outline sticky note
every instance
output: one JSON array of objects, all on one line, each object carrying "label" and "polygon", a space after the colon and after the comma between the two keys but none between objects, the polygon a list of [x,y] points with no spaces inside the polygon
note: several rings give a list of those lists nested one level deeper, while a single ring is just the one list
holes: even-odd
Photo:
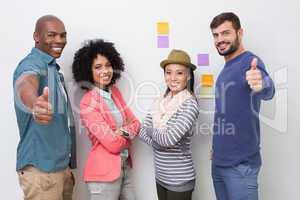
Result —
[{"label": "sticky note", "polygon": [[213,87],[202,86],[200,89],[200,93],[199,97],[202,98],[214,98],[215,94],[214,96],[214,91]]},{"label": "sticky note", "polygon": [[197,62],[198,66],[209,66],[209,54],[198,54],[197,58]]},{"label": "sticky note", "polygon": [[167,22],[161,22],[157,23],[157,33],[160,35],[168,35],[169,33],[169,23]]},{"label": "sticky note", "polygon": [[203,74],[201,77],[201,85],[204,86],[212,87],[214,84],[214,78],[212,74]]},{"label": "sticky note", "polygon": [[160,48],[168,48],[169,46],[169,37],[167,36],[158,36],[157,39],[157,47]]}]

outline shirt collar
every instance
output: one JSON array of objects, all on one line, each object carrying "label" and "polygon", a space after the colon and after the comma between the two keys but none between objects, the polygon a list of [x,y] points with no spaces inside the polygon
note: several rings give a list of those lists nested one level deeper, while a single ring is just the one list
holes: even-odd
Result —
[{"label": "shirt collar", "polygon": [[225,66],[226,68],[229,64],[229,67],[232,63],[236,63],[234,62],[241,60],[239,59],[244,58],[242,57],[246,55],[250,52],[249,51],[245,51],[243,52],[232,59],[228,61],[225,63]]},{"label": "shirt collar", "polygon": [[111,88],[109,88],[109,91],[104,90],[97,87],[95,87],[94,90],[104,98],[108,100],[111,100],[112,99],[111,94]]},{"label": "shirt collar", "polygon": [[37,55],[44,61],[48,64],[58,65],[56,63],[55,57],[54,59],[51,55],[50,55],[46,53],[35,47],[33,47],[31,52],[32,54]]}]

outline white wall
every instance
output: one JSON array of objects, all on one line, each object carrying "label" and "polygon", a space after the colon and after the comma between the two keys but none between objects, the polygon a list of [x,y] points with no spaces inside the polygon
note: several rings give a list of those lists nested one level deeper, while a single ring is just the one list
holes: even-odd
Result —
[{"label": "white wall", "polygon": [[[260,176],[260,198],[266,200],[299,200],[300,175],[299,170],[300,162],[299,129],[299,86],[299,41],[300,29],[298,25],[300,5],[297,1],[289,0],[273,0],[259,1],[227,0],[153,1],[126,0],[120,1],[113,0],[107,1],[65,1],[53,0],[35,1],[31,0],[23,1],[12,0],[8,1],[1,0],[0,16],[1,32],[1,74],[0,85],[2,93],[0,110],[2,122],[2,139],[0,143],[0,161],[1,165],[0,178],[1,198],[6,199],[21,199],[22,193],[19,187],[15,170],[16,147],[18,142],[18,133],[13,106],[12,79],[12,73],[18,62],[22,58],[29,52],[33,44],[32,35],[36,19],[45,14],[54,14],[61,18],[65,23],[68,33],[68,43],[62,57],[59,61],[68,80],[71,80],[71,64],[74,53],[85,39],[102,38],[115,42],[126,63],[127,73],[119,84],[128,100],[132,97],[131,106],[141,120],[145,113],[139,108],[148,109],[152,99],[137,98],[138,87],[145,82],[163,86],[162,73],[158,63],[166,57],[171,48],[181,48],[187,50],[192,56],[193,62],[196,62],[196,54],[200,52],[210,52],[211,66],[199,68],[196,72],[197,79],[203,72],[211,72],[217,75],[223,66],[224,61],[217,53],[214,47],[209,27],[209,23],[214,16],[224,11],[234,11],[239,15],[245,30],[244,42],[246,47],[260,56],[265,62],[269,71],[279,84],[277,84],[277,94],[274,100],[263,104],[262,143],[262,151],[264,163]],[[200,131],[193,139],[193,153],[198,175],[194,199],[210,200],[214,198],[210,173],[210,162],[208,158],[208,154],[211,144],[211,135]],[[138,140],[134,143],[135,184],[139,200],[152,200],[156,199],[152,158],[151,150]],[[78,134],[78,142],[79,168],[76,173],[77,183],[74,199],[81,200],[87,199],[85,185],[80,179],[89,142],[84,134]],[[157,49],[156,44],[156,25],[157,21],[168,21],[170,25],[170,49]],[[212,112],[202,112],[198,124],[212,123]],[[213,100],[200,100],[202,110],[210,111],[214,109]],[[79,101],[80,91],[70,82],[70,89],[76,101]],[[138,91],[143,94],[154,94],[155,90],[148,85]]]}]

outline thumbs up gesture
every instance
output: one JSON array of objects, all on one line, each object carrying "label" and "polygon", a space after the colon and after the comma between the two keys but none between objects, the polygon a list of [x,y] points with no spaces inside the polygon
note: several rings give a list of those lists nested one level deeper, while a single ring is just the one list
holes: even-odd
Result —
[{"label": "thumbs up gesture", "polygon": [[252,90],[252,91],[257,92],[261,91],[263,89],[263,85],[262,74],[260,70],[258,69],[257,68],[257,58],[253,58],[252,62],[251,63],[251,68],[246,73],[246,79],[248,83],[248,84]]},{"label": "thumbs up gesture", "polygon": [[41,124],[48,124],[52,119],[53,115],[52,106],[48,101],[49,92],[49,88],[47,87],[45,87],[41,96],[38,97],[35,102],[34,102],[32,111],[33,117],[35,121]]}]

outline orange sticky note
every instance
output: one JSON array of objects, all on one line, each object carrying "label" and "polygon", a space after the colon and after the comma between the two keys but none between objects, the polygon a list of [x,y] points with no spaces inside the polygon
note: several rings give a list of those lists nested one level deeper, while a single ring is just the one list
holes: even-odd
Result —
[{"label": "orange sticky note", "polygon": [[201,85],[204,86],[212,87],[214,84],[214,78],[212,74],[203,74],[201,78]]},{"label": "orange sticky note", "polygon": [[167,22],[158,22],[157,25],[157,33],[161,35],[168,35],[169,33],[169,23]]}]

